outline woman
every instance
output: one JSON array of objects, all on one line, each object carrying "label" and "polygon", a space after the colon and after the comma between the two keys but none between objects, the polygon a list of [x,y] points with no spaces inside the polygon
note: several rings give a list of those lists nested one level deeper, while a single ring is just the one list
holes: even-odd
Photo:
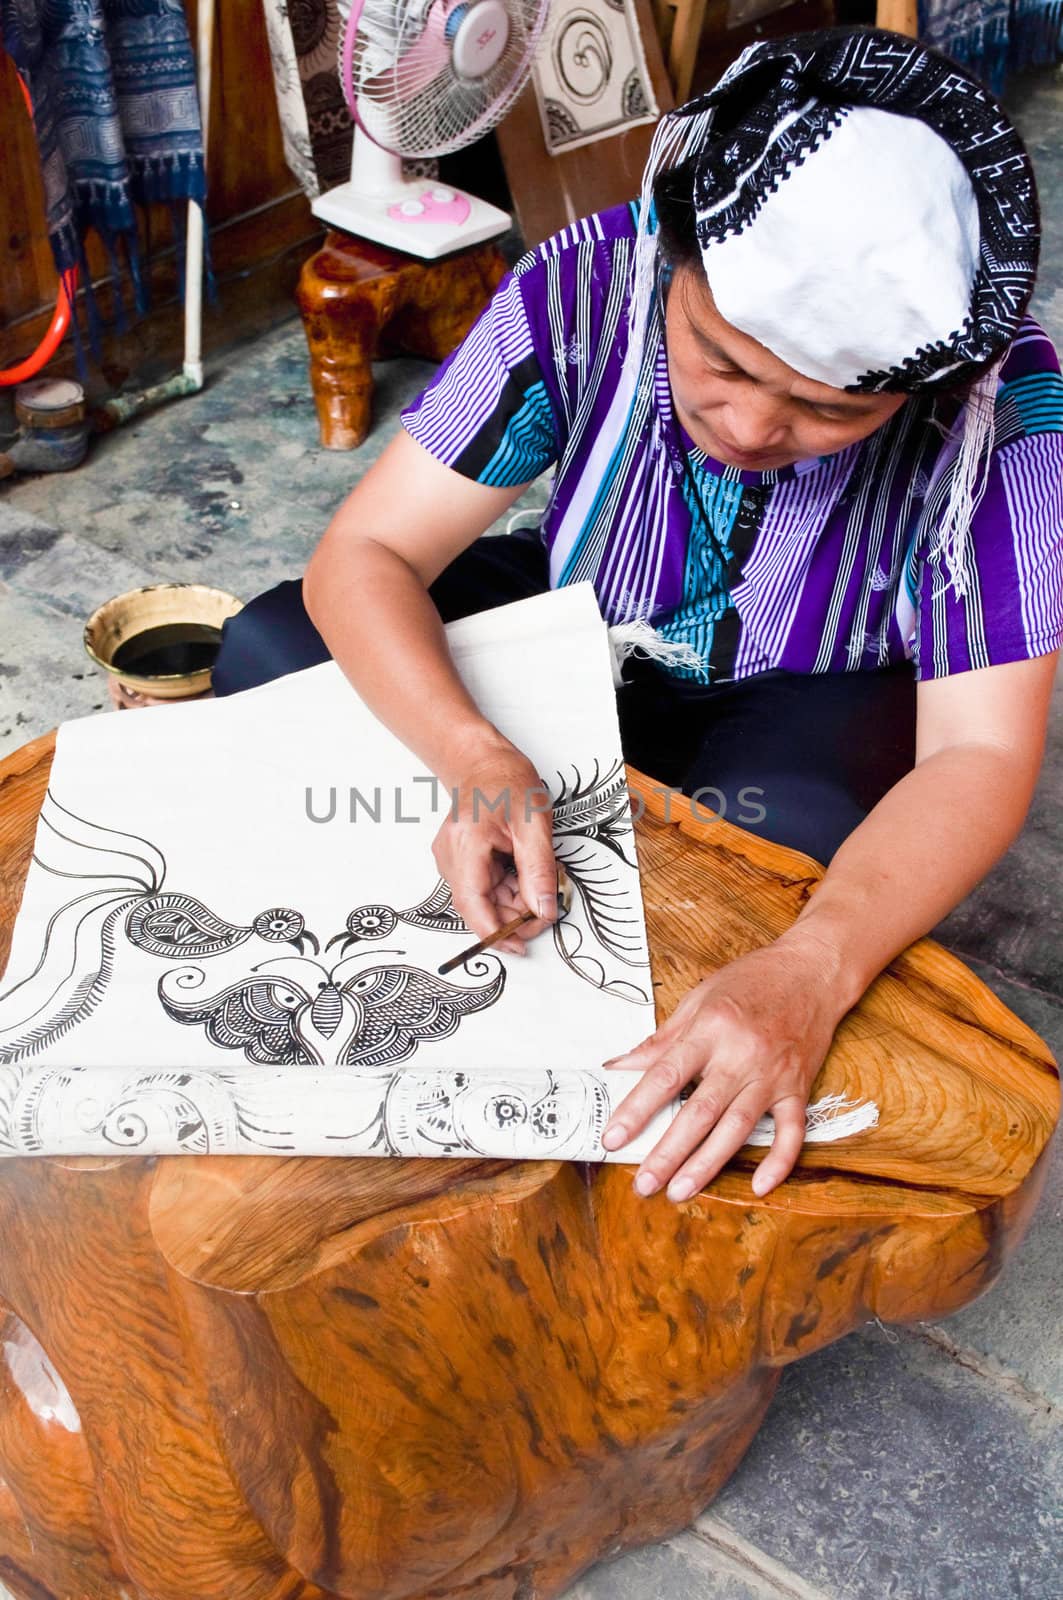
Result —
[{"label": "woman", "polygon": [[[806,1100],[838,1023],[884,966],[967,895],[1020,831],[1037,778],[1063,621],[1063,406],[1058,361],[1026,310],[1037,264],[1038,220],[1031,165],[999,106],[976,80],[911,40],[874,30],[835,30],[752,46],[709,94],[661,121],[640,202],[575,224],[519,262],[465,342],[403,417],[404,428],[335,516],[303,579],[262,596],[229,625],[216,677],[221,693],[333,655],[367,703],[460,798],[433,847],[458,909],[479,936],[494,930],[514,906],[539,912],[522,932],[533,938],[556,913],[549,818],[472,809],[471,794],[537,788],[530,762],[483,718],[453,671],[440,621],[572,580],[591,579],[609,623],[643,622],[644,654],[626,661],[618,703],[626,759],[686,794],[711,785],[734,820],[830,863],[820,888],[785,935],[700,982],[649,1040],[609,1065],[646,1070],[605,1131],[605,1145],[619,1148],[689,1082],[698,1085],[635,1177],[637,1190],[682,1199],[712,1179],[768,1110],[777,1131],[752,1185],[765,1194],[788,1174],[802,1146]],[[558,465],[540,533],[476,541],[541,472]]]}]

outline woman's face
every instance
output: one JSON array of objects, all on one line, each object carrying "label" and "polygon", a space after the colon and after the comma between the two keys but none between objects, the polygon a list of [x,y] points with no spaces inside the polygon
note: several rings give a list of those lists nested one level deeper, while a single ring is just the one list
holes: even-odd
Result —
[{"label": "woman's face", "polygon": [[840,450],[868,436],[900,408],[906,396],[859,394],[831,387],[803,377],[751,337],[736,330],[719,315],[703,272],[682,266],[675,271],[666,303],[666,343],[671,390],[677,414],[693,441],[710,457],[741,469],[765,471]]}]

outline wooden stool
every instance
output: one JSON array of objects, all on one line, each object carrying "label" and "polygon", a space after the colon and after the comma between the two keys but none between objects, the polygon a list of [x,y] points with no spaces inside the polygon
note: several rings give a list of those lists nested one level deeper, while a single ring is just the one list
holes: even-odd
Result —
[{"label": "wooden stool", "polygon": [[304,263],[296,293],[310,351],[310,372],[323,447],[338,450],[355,448],[369,432],[373,384],[371,362],[378,357],[404,352],[439,362],[458,345],[488,301],[506,271],[506,261],[493,243],[430,262],[330,229],[323,247]]},{"label": "wooden stool", "polygon": [[[988,1288],[1023,1234],[1040,1191],[1059,1100],[1059,1078],[1045,1045],[951,954],[924,939],[891,964],[841,1026],[813,1091],[875,1099],[880,1125],[836,1144],[806,1146],[793,1175],[766,1199],[752,1195],[753,1152],[744,1150],[705,1191],[684,1204],[633,1195],[631,1167],[543,1163],[212,1157],[0,1160],[0,1578],[22,1600],[47,1594],[86,1600],[282,1600],[549,1600],[603,1555],[675,1533],[713,1499],[755,1436],[784,1366],[877,1316],[896,1323],[947,1316]],[[672,797],[670,808],[632,771],[646,808],[636,832],[661,1017],[702,974],[782,933],[817,886],[820,867]],[[0,965],[5,959],[55,742],[48,735],[0,762]]]}]

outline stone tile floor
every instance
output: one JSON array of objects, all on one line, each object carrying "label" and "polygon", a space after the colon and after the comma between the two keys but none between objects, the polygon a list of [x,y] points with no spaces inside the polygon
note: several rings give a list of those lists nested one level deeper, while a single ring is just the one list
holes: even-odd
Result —
[{"label": "stone tile floor", "polygon": [[[1057,1137],[1046,1193],[1019,1254],[987,1295],[943,1324],[890,1329],[874,1323],[787,1371],[760,1434],[725,1490],[691,1528],[672,1539],[599,1565],[570,1591],[569,1600],[1055,1600],[1063,1596],[1063,1434],[1056,1409],[1063,1394],[1060,1225],[1063,1220],[1063,1162]],[[95,442],[90,460],[73,475],[22,479],[0,490],[0,755],[65,719],[105,708],[104,686],[81,651],[82,621],[100,600],[138,584],[170,579],[210,581],[246,598],[301,570],[337,502],[393,433],[399,408],[425,381],[429,368],[411,360],[378,367],[375,432],[356,455],[331,454],[319,448],[300,326],[294,322],[213,362],[205,391]],[[1063,681],[1057,685],[1043,775],[1024,832],[1003,860],[935,932],[1063,1057],[1063,910],[1060,807],[1063,802]],[[1035,310],[1063,347],[1063,78],[1048,70],[1017,81],[1012,101],[1038,167],[1045,218],[1045,263]]]}]

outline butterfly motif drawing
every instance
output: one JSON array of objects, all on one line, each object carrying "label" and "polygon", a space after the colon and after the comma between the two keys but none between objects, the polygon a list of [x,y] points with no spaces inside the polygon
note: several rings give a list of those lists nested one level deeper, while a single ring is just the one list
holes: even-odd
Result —
[{"label": "butterfly motif drawing", "polygon": [[[227,923],[191,895],[156,893],[134,907],[126,919],[125,936],[142,952],[187,963],[161,976],[157,990],[165,1012],[176,1022],[204,1028],[207,1039],[224,1049],[241,1050],[248,1060],[263,1064],[341,1066],[389,1070],[414,1054],[420,1042],[453,1034],[462,1017],[494,1003],[502,993],[506,975],[499,960],[465,968],[467,976],[485,980],[473,988],[444,982],[430,972],[399,962],[364,968],[362,944],[388,936],[403,925],[438,932],[467,932],[451,906],[447,886],[439,881],[424,902],[402,911],[383,904],[363,904],[349,913],[344,930],[327,940],[325,952],[340,943],[340,960],[328,967],[317,959],[321,943],[296,909],[277,907],[258,914],[247,928]],[[260,960],[236,981],[198,996],[208,978],[204,968],[194,963],[252,938],[292,945],[297,953]],[[406,955],[400,946],[386,951],[374,945],[373,955]]]},{"label": "butterfly motif drawing", "polygon": [[[135,1149],[150,1155],[189,1150],[318,1154],[512,1153],[534,1159],[563,1150],[590,1160],[620,1081],[600,1068],[601,1057],[639,1038],[652,994],[632,817],[619,741],[605,629],[587,585],[457,623],[451,642],[477,697],[530,748],[549,789],[556,851],[575,887],[573,908],[521,963],[495,950],[440,977],[437,969],[476,937],[430,850],[439,807],[426,805],[426,770],[357,697],[333,661],[254,690],[135,719],[95,717],[62,725],[0,996],[0,1155]],[[304,802],[344,783],[404,801],[323,827]],[[514,669],[531,654],[549,666],[529,686]],[[558,684],[584,684],[577,697],[559,695]]]},{"label": "butterfly motif drawing", "polygon": [[[274,972],[261,971],[199,1001],[184,997],[205,983],[205,972],[189,966],[169,973],[159,981],[159,997],[168,1015],[176,1022],[203,1026],[208,1040],[226,1049],[241,1049],[246,1059],[264,1064],[342,1066],[387,1073],[413,1056],[421,1042],[441,1039],[455,1032],[462,1018],[495,1002],[502,993],[505,976],[500,958],[478,957],[475,975],[486,980],[474,988],[462,988],[425,971],[402,965],[372,967],[341,978],[338,967],[328,971],[305,956],[274,959]],[[298,965],[326,974],[314,985],[312,975],[289,971]]]},{"label": "butterfly motif drawing", "polygon": [[[0,996],[0,1019],[13,1018],[13,1025],[0,1028],[0,1061],[25,1059],[87,1018],[100,1004],[112,979],[116,945],[122,942],[145,955],[175,964],[157,979],[157,998],[172,1022],[201,1029],[208,1044],[261,1065],[346,1066],[385,1074],[415,1055],[420,1045],[452,1036],[464,1019],[495,1005],[506,987],[505,963],[490,951],[463,962],[460,983],[437,977],[435,954],[417,954],[441,935],[468,939],[469,930],[452,905],[449,886],[441,879],[412,907],[366,902],[356,906],[324,944],[296,907],[270,906],[244,923],[231,922],[193,894],[163,888],[166,861],[154,845],[79,818],[49,793],[43,812],[37,862],[50,872],[81,878],[86,888],[56,912],[37,970]],[[646,1005],[648,997],[642,927],[631,898],[638,885],[622,763],[559,777],[554,812],[556,851],[574,886],[582,914],[560,920],[553,929],[556,952],[574,974],[606,994]],[[259,943],[287,948],[247,963],[221,984],[214,975],[221,957]],[[324,960],[338,946],[338,961]]]}]

